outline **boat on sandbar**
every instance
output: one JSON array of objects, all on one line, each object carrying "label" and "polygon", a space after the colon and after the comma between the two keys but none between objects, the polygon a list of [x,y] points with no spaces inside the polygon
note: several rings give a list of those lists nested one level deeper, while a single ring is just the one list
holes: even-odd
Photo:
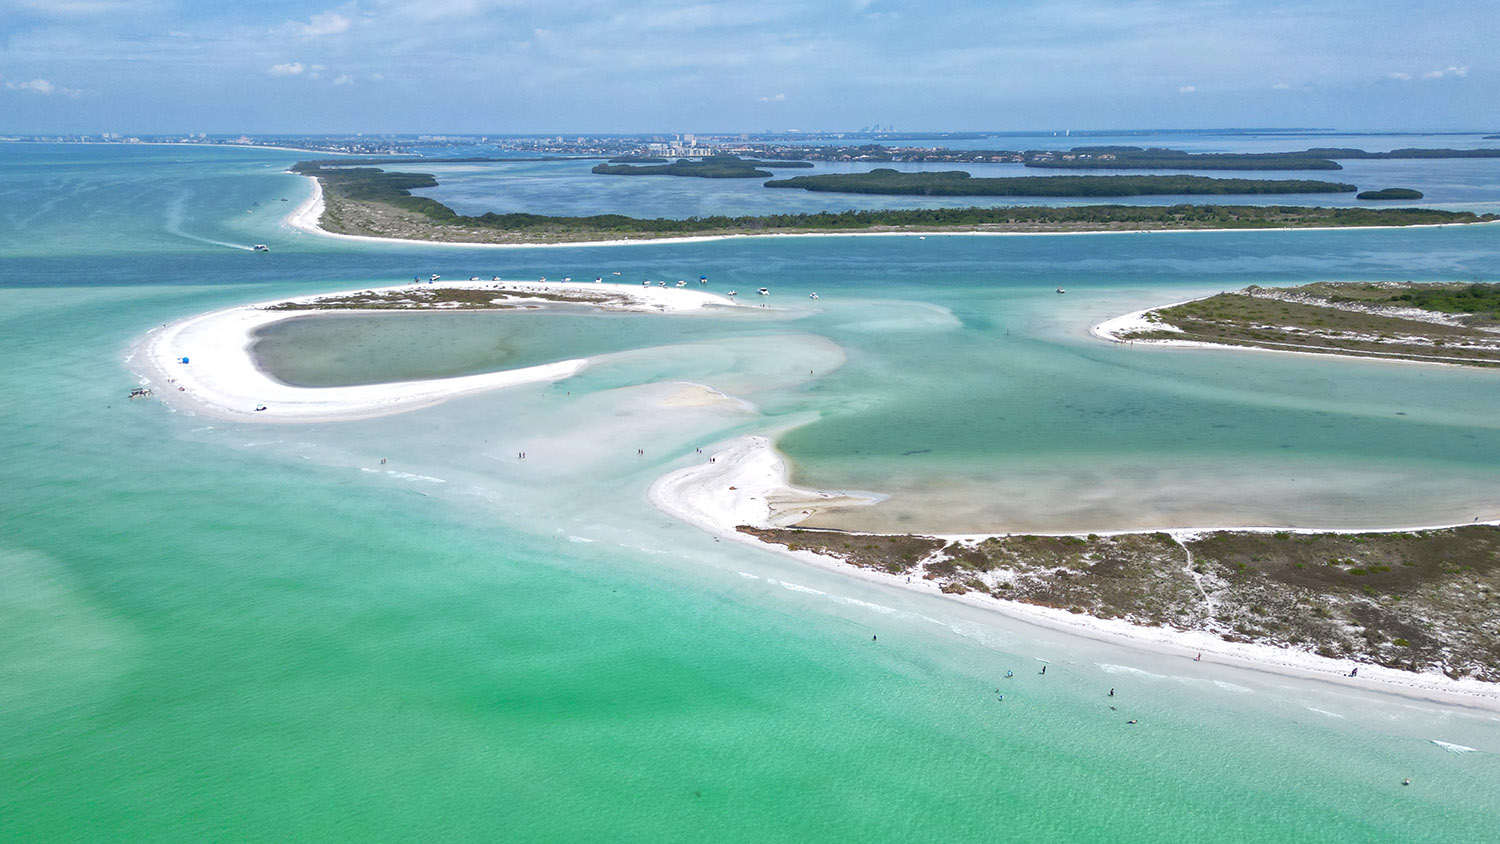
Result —
[{"label": "boat on sandbar", "polygon": [[768,288],[764,287],[760,287],[757,291],[759,295],[768,296],[769,292]]}]

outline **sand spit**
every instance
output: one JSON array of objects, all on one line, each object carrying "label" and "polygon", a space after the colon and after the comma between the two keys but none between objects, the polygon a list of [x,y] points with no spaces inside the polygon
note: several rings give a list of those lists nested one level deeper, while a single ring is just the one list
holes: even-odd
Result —
[{"label": "sand spit", "polygon": [[450,288],[495,290],[496,296],[524,302],[529,293],[540,303],[542,294],[564,293],[579,298],[597,297],[594,307],[657,313],[694,311],[712,307],[738,307],[732,300],[701,291],[568,282],[464,281],[344,291],[240,306],[185,318],[151,332],[137,346],[130,357],[143,384],[149,386],[170,405],[222,418],[271,422],[319,422],[361,419],[409,411],[460,396],[524,384],[555,381],[575,374],[588,364],[586,357],[519,369],[448,378],[329,388],[296,387],[276,380],[257,367],[251,351],[256,330],[268,324],[308,313],[353,312],[348,310],[271,310],[287,303],[305,304],[363,293],[386,294],[414,293]]},{"label": "sand spit", "polygon": [[[877,498],[793,489],[787,485],[786,464],[765,436],[737,439],[712,455],[711,462],[674,471],[653,483],[647,495],[657,508],[725,539],[755,545],[848,575],[937,595],[940,587],[935,582],[856,567],[833,557],[762,542],[735,529],[739,526],[784,527],[802,518],[802,511],[820,506],[839,507],[873,503]],[[1348,660],[1325,658],[1309,652],[1263,644],[1226,642],[1213,632],[1142,626],[1120,620],[1101,619],[1053,608],[971,594],[943,596],[1031,623],[1091,638],[1127,644],[1160,654],[1236,666],[1287,676],[1316,679],[1348,687],[1380,690],[1438,703],[1500,711],[1500,685],[1469,679],[1454,680],[1438,673],[1416,673]],[[1220,529],[1205,527],[1167,532],[1185,538]],[[942,539],[983,539],[981,534]],[[1357,666],[1358,677],[1347,676]]]}]

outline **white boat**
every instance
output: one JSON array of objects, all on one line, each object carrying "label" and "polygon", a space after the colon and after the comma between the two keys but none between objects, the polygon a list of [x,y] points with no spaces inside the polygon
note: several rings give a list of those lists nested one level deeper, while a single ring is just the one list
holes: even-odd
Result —
[{"label": "white boat", "polygon": [[252,247],[253,251],[262,252],[269,252],[269,247],[265,244],[256,244]]},{"label": "white boat", "polygon": [[818,294],[816,292],[812,292],[809,297],[811,299],[816,300],[820,298]]},{"label": "white boat", "polygon": [[1065,289],[1059,287],[1056,289],[1056,293],[1061,294],[1062,294],[1066,293]]},{"label": "white boat", "polygon": [[737,295],[737,291],[732,290],[727,292],[727,296],[733,297]]},{"label": "white boat", "polygon": [[572,279],[569,275],[569,277],[564,277],[563,281],[566,283],[572,281]]},{"label": "white boat", "polygon": [[700,276],[699,283],[702,284],[707,284],[707,277],[705,276]]},{"label": "white boat", "polygon": [[602,283],[602,277],[596,277],[594,281],[596,284],[601,283]]},{"label": "white boat", "polygon": [[472,282],[477,282],[481,280],[480,277],[476,276],[471,276],[469,280]]},{"label": "white boat", "polygon": [[643,281],[643,286],[647,286],[648,287],[651,285],[651,281],[648,279],[644,280]]},{"label": "white boat", "polygon": [[679,280],[676,286],[679,288],[686,287],[688,283],[684,280]]},{"label": "white boat", "polygon": [[441,279],[441,275],[434,273],[429,277],[429,282],[435,282]]},{"label": "white boat", "polygon": [[766,296],[770,294],[768,288],[762,287],[757,289],[758,295]]}]

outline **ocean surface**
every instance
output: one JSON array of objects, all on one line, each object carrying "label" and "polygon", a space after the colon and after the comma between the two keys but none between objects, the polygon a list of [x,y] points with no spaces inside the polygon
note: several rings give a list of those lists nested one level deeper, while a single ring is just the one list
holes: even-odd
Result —
[{"label": "ocean surface", "polygon": [[[819,568],[706,535],[655,510],[643,496],[649,482],[735,434],[776,432],[801,484],[891,495],[849,519],[936,529],[1061,529],[1235,522],[1321,524],[1431,523],[1499,516],[1496,373],[1267,354],[1126,348],[1089,339],[1088,325],[1128,310],[1228,288],[1327,279],[1494,280],[1500,248],[1493,227],[1411,231],[1198,233],[1059,237],[782,238],[616,247],[494,250],[354,243],[294,232],[280,222],[310,189],[284,170],[298,155],[260,150],[0,144],[0,457],[0,840],[11,841],[1134,841],[1491,842],[1500,823],[1500,715],[1405,696],[1227,666],[1054,631],[991,611]],[[128,399],[131,346],[154,327],[197,312],[275,297],[390,283],[436,271],[448,277],[708,279],[713,292],[770,287],[769,308],[706,318],[561,312],[305,318],[262,339],[267,365],[313,384],[476,372],[586,354],[596,362],[570,380],[479,395],[384,419],[321,425],[230,424]],[[559,208],[601,201],[562,176],[549,188]],[[711,401],[697,383],[743,401]]]}]

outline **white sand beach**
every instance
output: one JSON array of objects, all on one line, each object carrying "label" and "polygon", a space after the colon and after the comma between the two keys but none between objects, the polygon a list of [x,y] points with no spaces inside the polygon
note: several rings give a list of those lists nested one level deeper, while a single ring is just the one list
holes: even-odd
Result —
[{"label": "white sand beach", "polygon": [[1149,307],[1112,318],[1091,326],[1088,333],[1093,337],[1121,345],[1138,345],[1182,349],[1194,348],[1309,356],[1416,366],[1472,367],[1472,363],[1460,358],[1419,360],[1376,352],[1345,353],[1307,349],[1293,349],[1166,338],[1136,338],[1120,336],[1137,331],[1162,331],[1181,334],[1181,329],[1170,324],[1149,320],[1146,314],[1209,298],[1204,296],[1171,303]]},{"label": "white sand beach", "polygon": [[[753,436],[736,439],[711,455],[706,462],[670,473],[652,484],[647,495],[658,509],[726,539],[762,547],[842,574],[932,594],[940,592],[935,582],[856,567],[830,556],[768,544],[735,529],[739,526],[784,527],[800,519],[802,511],[825,503],[834,507],[873,503],[876,498],[794,489],[787,484],[786,465],[767,437]],[[1348,660],[1326,658],[1310,652],[1259,644],[1226,642],[1213,632],[1139,626],[1121,620],[1101,619],[1053,608],[970,594],[942,596],[1037,625],[1097,639],[1124,643],[1165,655],[1230,664],[1286,676],[1315,679],[1352,688],[1375,688],[1421,700],[1500,711],[1500,685],[1469,679],[1454,680],[1437,673],[1416,673]],[[1207,527],[1170,532],[1181,537],[1222,529],[1244,529]],[[982,539],[983,535],[941,538]],[[1347,676],[1357,666],[1358,677]]]},{"label": "white sand beach", "polygon": [[[595,307],[648,312],[683,312],[712,307],[743,307],[728,298],[697,290],[567,282],[484,282],[462,281],[344,291],[245,305],[185,318],[151,332],[136,347],[130,360],[142,382],[170,405],[222,418],[274,422],[317,422],[360,419],[409,411],[460,396],[524,384],[554,381],[574,375],[588,364],[588,358],[573,359],[519,369],[448,378],[329,388],[296,387],[274,380],[256,365],[251,350],[256,330],[270,323],[308,314],[312,311],[268,309],[289,302],[303,303],[360,293],[420,292],[448,288],[495,290],[496,295],[524,304],[528,294],[567,292],[576,296],[600,298]],[[347,312],[328,308],[317,313]]]}]

